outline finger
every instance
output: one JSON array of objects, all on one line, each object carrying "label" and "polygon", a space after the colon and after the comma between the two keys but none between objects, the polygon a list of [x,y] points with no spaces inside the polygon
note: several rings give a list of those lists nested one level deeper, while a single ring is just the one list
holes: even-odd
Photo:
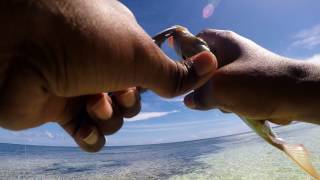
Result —
[{"label": "finger", "polygon": [[270,119],[269,121],[275,124],[282,125],[289,125],[292,121],[293,120],[285,119]]},{"label": "finger", "polygon": [[87,97],[87,99],[86,108],[91,118],[92,117],[93,119],[106,120],[107,120],[111,118],[113,114],[113,109],[111,103],[110,97],[109,97],[103,93],[101,93],[99,94],[91,95]]},{"label": "finger", "polygon": [[109,135],[114,133],[116,132],[122,127],[123,123],[123,115],[121,114],[119,106],[115,103],[112,100],[107,94],[102,93],[100,94],[92,95],[88,97],[87,104],[86,108],[90,117],[100,132],[105,135]]},{"label": "finger", "polygon": [[97,126],[101,132],[105,135],[111,135],[115,133],[119,130],[120,130],[123,125],[124,121],[122,116],[118,114],[116,114],[111,117],[113,118],[111,118],[106,121],[102,121],[100,120],[97,122]]},{"label": "finger", "polygon": [[[150,58],[146,59],[144,65],[140,67],[138,67],[137,76],[140,80],[142,82],[143,86],[152,90],[161,96],[166,97],[172,97],[183,94],[191,90],[199,87],[209,80],[217,68],[217,62],[215,57],[212,53],[208,52],[202,52],[187,60],[182,63],[172,61],[162,53],[153,53],[151,50],[148,55],[145,56]],[[161,51],[158,49],[154,51]]]},{"label": "finger", "polygon": [[76,102],[72,102],[73,105],[70,105],[69,111],[66,116],[68,118],[64,121],[59,123],[62,128],[66,130],[79,146],[82,149],[88,152],[96,152],[100,150],[105,144],[105,138],[103,134],[93,122],[92,118],[89,115],[83,105],[82,108],[77,108],[79,107]]},{"label": "finger", "polygon": [[73,136],[75,140],[82,149],[89,152],[96,152],[103,148],[105,144],[105,138],[102,132],[101,132],[97,126],[92,123],[92,120],[88,114],[87,113],[82,115],[78,118],[82,118],[84,119],[79,121],[81,121],[75,128],[75,130]]},{"label": "finger", "polygon": [[229,111],[221,108],[218,109],[223,113],[227,113],[225,114],[231,113],[233,113]]},{"label": "finger", "polygon": [[209,80],[206,84],[193,92],[184,97],[184,104],[188,107],[192,109],[203,110],[208,110],[214,108],[216,104],[213,94],[212,80]]},{"label": "finger", "polygon": [[121,113],[124,116],[122,117],[130,118],[136,115],[140,112],[141,109],[140,94],[136,88],[129,88],[127,89],[122,91],[118,91],[113,93],[113,98],[115,101],[119,106]]}]

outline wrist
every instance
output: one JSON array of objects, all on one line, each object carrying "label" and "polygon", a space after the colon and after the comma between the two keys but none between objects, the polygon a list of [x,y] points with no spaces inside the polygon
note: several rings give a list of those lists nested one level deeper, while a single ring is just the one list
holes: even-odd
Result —
[{"label": "wrist", "polygon": [[320,115],[319,111],[320,105],[320,65],[313,62],[288,59],[285,59],[287,65],[285,70],[287,77],[291,81],[290,85],[286,88],[287,90],[285,97],[284,103],[289,109],[290,114],[286,115],[292,117],[296,120],[299,120],[307,122],[319,124],[320,122]]}]

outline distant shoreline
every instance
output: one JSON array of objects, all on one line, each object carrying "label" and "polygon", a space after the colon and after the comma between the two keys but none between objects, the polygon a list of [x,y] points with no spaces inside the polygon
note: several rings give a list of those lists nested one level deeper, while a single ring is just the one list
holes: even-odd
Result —
[{"label": "distant shoreline", "polygon": [[[131,145],[117,145],[105,146],[104,149],[109,148],[117,148],[128,147],[132,147],[139,146],[137,147],[144,146],[155,146],[159,145],[159,146],[163,145],[167,145],[180,143],[193,142],[200,141],[217,139],[226,138],[234,136],[244,135],[249,134],[254,134],[254,132],[252,131],[245,131],[247,132],[242,132],[234,134],[221,136],[206,138],[194,140],[179,141],[175,142],[170,142],[154,144],[149,144]],[[0,144],[6,145],[4,144],[11,145],[23,146],[40,147],[48,147],[67,148],[79,148],[76,146],[57,146],[51,145],[53,146],[47,145],[40,145],[22,144],[8,143],[4,143],[0,142]],[[279,126],[274,126],[273,129],[277,129],[286,126],[281,126],[277,125]],[[293,122],[291,125],[299,124],[301,122]]]}]

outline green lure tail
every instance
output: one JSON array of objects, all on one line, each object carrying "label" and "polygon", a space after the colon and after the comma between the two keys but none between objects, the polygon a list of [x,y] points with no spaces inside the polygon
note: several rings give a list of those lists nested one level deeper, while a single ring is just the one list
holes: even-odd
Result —
[{"label": "green lure tail", "polygon": [[320,177],[316,170],[312,164],[310,158],[310,156],[306,148],[301,144],[289,144],[282,139],[276,136],[276,135],[272,130],[267,120],[253,120],[246,118],[240,116],[241,119],[252,129],[262,138],[268,142],[270,144],[284,152],[286,154],[297,164],[310,175],[317,179],[320,179]]}]

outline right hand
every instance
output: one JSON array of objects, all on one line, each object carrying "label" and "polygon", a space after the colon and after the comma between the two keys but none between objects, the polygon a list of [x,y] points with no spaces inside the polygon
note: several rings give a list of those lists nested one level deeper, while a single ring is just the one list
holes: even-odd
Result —
[{"label": "right hand", "polygon": [[255,43],[233,32],[228,31],[208,29],[197,35],[207,42],[211,50],[217,58],[219,67],[210,81],[203,86],[187,96],[184,101],[187,106],[193,109],[204,110],[215,108],[229,112],[233,112],[237,114],[251,119],[262,120],[269,120],[278,124],[287,124],[294,120],[298,120],[315,123],[319,123],[319,117],[318,113],[319,105],[319,95],[320,90],[319,79],[319,65],[303,61],[293,61],[275,54],[261,47]]},{"label": "right hand", "polygon": [[[0,20],[2,24],[0,31],[0,127],[13,130],[21,130],[36,127],[48,122],[53,122],[57,123],[70,134],[81,148],[90,152],[95,152],[101,149],[106,141],[104,135],[111,135],[121,128],[124,118],[134,117],[140,110],[140,97],[135,87],[147,88],[164,97],[172,97],[183,94],[204,84],[212,75],[216,66],[215,57],[210,53],[202,53],[190,59],[190,66],[173,61],[164,54],[136,21],[134,15],[121,2],[114,0],[3,0],[0,4],[1,15]],[[112,93],[113,95],[104,94],[104,92]]]}]

